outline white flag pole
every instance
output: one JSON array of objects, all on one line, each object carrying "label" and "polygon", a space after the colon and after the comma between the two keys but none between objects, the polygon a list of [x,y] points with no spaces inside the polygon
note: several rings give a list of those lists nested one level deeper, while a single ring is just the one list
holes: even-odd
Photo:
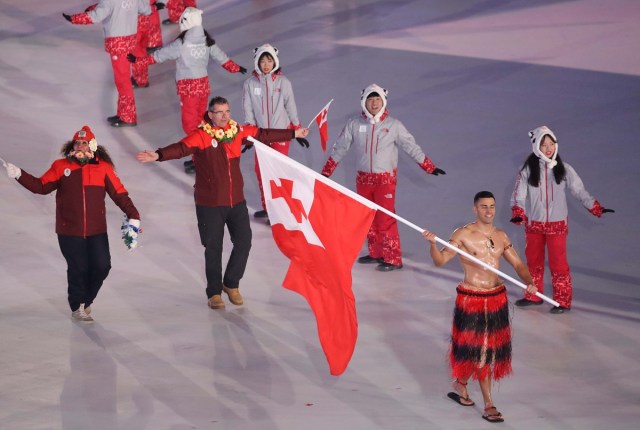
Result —
[{"label": "white flag pole", "polygon": [[7,164],[5,160],[1,158],[0,157],[0,161],[5,168],[7,167]]},{"label": "white flag pole", "polygon": [[[314,177],[318,180],[345,194],[364,205],[373,209],[381,211],[422,234],[425,230],[418,226],[390,211],[376,204],[343,186],[288,157],[270,148],[252,137],[246,138],[253,142],[256,146],[263,145],[264,148],[273,152],[268,153],[274,157],[296,169],[300,170]],[[443,239],[436,237],[435,240],[443,245],[492,272],[510,281],[521,288],[526,289],[526,285],[512,277],[491,266],[466,252],[452,245]],[[536,296],[555,306],[560,306],[559,303],[542,294],[537,291]]]},{"label": "white flag pole", "polygon": [[[496,274],[510,281],[521,288],[526,290],[527,286],[525,284],[495,268],[466,252],[452,245],[448,242],[436,236],[435,240],[445,246]],[[379,210],[394,218],[398,221],[422,233],[425,230],[394,213],[378,205],[378,210]],[[557,307],[561,305],[559,303],[544,295],[536,291],[536,296]]]},{"label": "white flag pole", "polygon": [[309,124],[307,128],[310,128],[313,123],[314,122],[316,117],[326,109],[328,108],[331,103],[332,103],[334,99],[331,99],[327,105],[320,111],[319,111],[317,115],[313,117],[313,118]]}]

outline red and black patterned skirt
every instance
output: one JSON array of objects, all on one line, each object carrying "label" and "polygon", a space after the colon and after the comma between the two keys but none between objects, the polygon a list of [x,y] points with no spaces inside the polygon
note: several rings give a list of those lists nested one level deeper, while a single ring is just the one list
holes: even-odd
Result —
[{"label": "red and black patterned skirt", "polygon": [[485,291],[469,290],[460,285],[457,288],[457,295],[454,313],[450,355],[450,363],[453,378],[465,380],[470,378],[484,380],[489,374],[495,381],[511,374],[511,333],[506,289],[503,285],[493,290]]}]

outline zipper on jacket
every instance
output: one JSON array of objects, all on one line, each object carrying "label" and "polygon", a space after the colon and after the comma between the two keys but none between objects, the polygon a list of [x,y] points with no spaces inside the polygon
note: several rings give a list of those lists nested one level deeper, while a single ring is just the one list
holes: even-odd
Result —
[{"label": "zipper on jacket", "polygon": [[[372,128],[370,142],[371,147],[370,154],[370,173],[373,173],[373,156],[374,150],[373,145],[373,141],[375,130],[375,124],[372,124]],[[377,152],[377,147],[376,150]]]},{"label": "zipper on jacket", "polygon": [[267,128],[271,128],[270,125],[270,115],[271,111],[269,105],[269,98],[268,81],[268,77],[265,77],[265,99],[266,103],[267,123]]},{"label": "zipper on jacket", "polygon": [[222,148],[225,157],[226,157],[227,161],[229,184],[229,199],[230,207],[233,207],[233,187],[231,171],[231,166],[230,159],[225,149],[223,148]]},{"label": "zipper on jacket", "polygon": [[545,165],[545,198],[546,202],[545,206],[546,214],[546,222],[549,222],[549,193],[548,174],[548,170]]},{"label": "zipper on jacket", "polygon": [[81,169],[81,184],[82,188],[83,204],[83,237],[86,238],[87,236],[87,223],[86,198],[85,191],[86,189],[84,185],[84,165]]}]

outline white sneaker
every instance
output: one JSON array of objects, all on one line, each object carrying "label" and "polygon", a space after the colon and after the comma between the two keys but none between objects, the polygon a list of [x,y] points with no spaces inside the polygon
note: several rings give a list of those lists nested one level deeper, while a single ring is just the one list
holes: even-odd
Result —
[{"label": "white sneaker", "polygon": [[85,309],[84,308],[84,304],[81,304],[79,308],[77,310],[72,312],[72,319],[76,321],[87,323],[93,323],[94,319],[86,313]]}]

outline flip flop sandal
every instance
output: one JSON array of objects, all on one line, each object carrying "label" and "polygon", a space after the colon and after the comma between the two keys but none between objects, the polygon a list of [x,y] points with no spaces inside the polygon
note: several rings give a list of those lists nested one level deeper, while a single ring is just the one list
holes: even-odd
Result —
[{"label": "flip flop sandal", "polygon": [[[493,406],[485,408],[485,413],[486,414],[482,415],[482,418],[489,422],[493,423],[497,423],[504,422],[504,418],[503,418],[501,413]],[[491,413],[487,413],[492,410],[495,412]]]},{"label": "flip flop sandal", "polygon": [[[463,397],[457,393],[453,392],[448,392],[447,397],[451,399],[457,403],[463,406],[473,406],[476,404],[468,397]],[[466,402],[471,402],[469,403],[464,403],[463,400]]]}]

